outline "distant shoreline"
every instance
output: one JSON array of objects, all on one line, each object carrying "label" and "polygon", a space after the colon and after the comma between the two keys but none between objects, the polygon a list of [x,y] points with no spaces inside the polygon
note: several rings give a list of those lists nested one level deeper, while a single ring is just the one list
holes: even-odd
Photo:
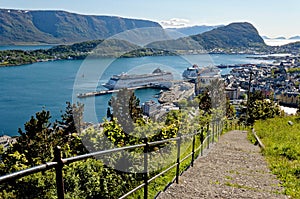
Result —
[{"label": "distant shoreline", "polygon": [[269,46],[281,46],[292,43],[299,42],[300,40],[300,39],[264,39],[265,43]]}]

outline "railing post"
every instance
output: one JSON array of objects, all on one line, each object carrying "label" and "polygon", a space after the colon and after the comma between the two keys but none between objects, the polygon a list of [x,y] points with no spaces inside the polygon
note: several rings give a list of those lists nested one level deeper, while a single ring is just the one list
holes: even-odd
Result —
[{"label": "railing post", "polygon": [[176,181],[177,185],[179,183],[179,179],[180,165],[180,151],[181,139],[181,135],[179,131],[178,134],[179,139],[177,141],[177,160],[176,175]]},{"label": "railing post", "polygon": [[56,167],[55,166],[56,173],[56,177],[57,195],[58,199],[64,199],[64,185],[63,174],[63,170],[62,170],[64,165],[63,164],[61,156],[61,147],[57,146],[55,149],[54,154],[54,160],[58,163]]},{"label": "railing post", "polygon": [[146,138],[148,137],[144,138],[144,142],[146,145],[144,148],[144,177],[143,175],[144,181],[144,199],[147,199],[148,197],[148,155],[149,149],[148,138]]},{"label": "railing post", "polygon": [[219,142],[219,121],[216,121],[216,138]]},{"label": "railing post", "polygon": [[208,130],[207,133],[207,149],[209,149],[210,139],[210,130]]},{"label": "railing post", "polygon": [[203,144],[204,138],[204,130],[202,125],[200,135],[201,151],[201,156],[203,156],[203,151],[204,145],[203,147],[204,142]]},{"label": "railing post", "polygon": [[220,140],[220,136],[223,130],[223,121],[222,120],[218,122],[218,140]]},{"label": "railing post", "polygon": [[213,121],[212,126],[212,143],[214,143],[215,129],[215,121]]},{"label": "railing post", "polygon": [[196,129],[194,132],[192,144],[192,159],[191,164],[192,168],[194,164],[195,152],[195,138],[196,134],[195,136],[196,131]]}]

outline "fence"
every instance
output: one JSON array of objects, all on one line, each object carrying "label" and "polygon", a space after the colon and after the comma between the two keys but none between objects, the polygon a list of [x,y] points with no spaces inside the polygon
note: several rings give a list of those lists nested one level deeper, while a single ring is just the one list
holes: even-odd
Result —
[{"label": "fence", "polygon": [[[172,169],[176,167],[176,174],[175,179],[176,183],[179,183],[180,169],[180,164],[184,161],[191,157],[191,161],[189,165],[193,166],[195,158],[197,151],[201,152],[201,157],[205,146],[208,150],[211,143],[214,143],[217,137],[218,141],[222,131],[223,122],[213,122],[211,126],[211,130],[207,130],[206,136],[204,138],[204,130],[190,134],[181,135],[179,132],[177,137],[169,139],[151,142],[145,139],[143,144],[129,146],[107,150],[95,152],[73,157],[63,159],[61,156],[61,151],[59,146],[55,148],[55,157],[53,162],[50,162],[24,170],[13,173],[0,177],[0,184],[18,179],[28,175],[40,172],[49,170],[55,167],[56,177],[56,181],[57,197],[60,199],[64,199],[64,188],[63,167],[73,162],[84,160],[90,158],[97,156],[114,153],[126,150],[141,148],[143,148],[144,152],[144,168],[143,183],[138,186],[119,198],[125,198],[131,194],[144,187],[144,199],[148,198],[148,186],[152,181],[161,176]],[[177,155],[176,162],[153,177],[149,179],[148,164],[148,155],[149,147],[158,146],[156,145],[167,143],[172,141],[176,141],[177,145]],[[192,148],[190,153],[184,157],[181,158],[180,152],[182,144],[182,138],[192,137]],[[197,135],[199,135],[200,143],[198,148],[195,148],[196,138]]]}]

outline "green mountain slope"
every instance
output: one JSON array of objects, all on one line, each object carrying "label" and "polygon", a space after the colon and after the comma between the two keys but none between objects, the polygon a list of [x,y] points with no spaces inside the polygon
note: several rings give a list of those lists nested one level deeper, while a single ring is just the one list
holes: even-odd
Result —
[{"label": "green mountain slope", "polygon": [[254,47],[258,46],[265,45],[264,41],[256,29],[252,24],[248,23],[244,22],[246,23],[233,23],[223,27],[221,27],[199,35],[191,36],[191,38],[199,42],[205,49],[220,48],[226,47],[227,48],[233,48],[238,47],[236,48],[245,47]]},{"label": "green mountain slope", "polygon": [[153,27],[162,28],[159,24],[151,21],[134,19],[128,19],[119,17],[105,16],[83,15],[71,13],[63,11],[26,11],[14,10],[0,9],[0,44],[2,45],[6,44],[39,43],[48,43],[52,44],[65,43],[71,43],[91,40],[104,39],[124,31],[138,28]]},{"label": "green mountain slope", "polygon": [[233,23],[226,26],[220,27],[210,31],[200,34],[175,40],[169,40],[160,42],[154,42],[146,46],[152,48],[172,50],[211,50],[217,48],[227,49],[230,48],[238,48],[261,47],[266,46],[263,39],[260,36],[258,32],[254,26],[249,23]]}]

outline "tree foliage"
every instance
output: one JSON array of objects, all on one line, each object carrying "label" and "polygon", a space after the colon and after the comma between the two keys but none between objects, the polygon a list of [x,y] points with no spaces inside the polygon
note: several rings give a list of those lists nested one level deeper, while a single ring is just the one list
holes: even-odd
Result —
[{"label": "tree foliage", "polygon": [[205,114],[210,114],[211,112],[212,105],[211,102],[211,98],[210,98],[208,89],[206,89],[203,93],[197,96],[199,100],[199,109],[204,111]]},{"label": "tree foliage", "polygon": [[120,90],[115,97],[113,96],[109,102],[109,106],[113,109],[107,111],[107,116],[111,118],[111,119],[116,118],[118,122],[121,126],[124,132],[129,133],[133,131],[134,127],[134,123],[141,119],[142,117],[142,110],[139,104],[140,100],[135,96],[133,91],[125,88]]},{"label": "tree foliage", "polygon": [[250,125],[253,125],[256,120],[264,120],[268,118],[273,118],[281,115],[281,111],[279,105],[277,105],[274,101],[267,99],[263,96],[262,92],[258,91],[255,92],[250,94],[250,96],[249,100],[247,104],[247,108],[243,109],[242,110],[242,117],[240,118],[240,122],[245,122]]}]

